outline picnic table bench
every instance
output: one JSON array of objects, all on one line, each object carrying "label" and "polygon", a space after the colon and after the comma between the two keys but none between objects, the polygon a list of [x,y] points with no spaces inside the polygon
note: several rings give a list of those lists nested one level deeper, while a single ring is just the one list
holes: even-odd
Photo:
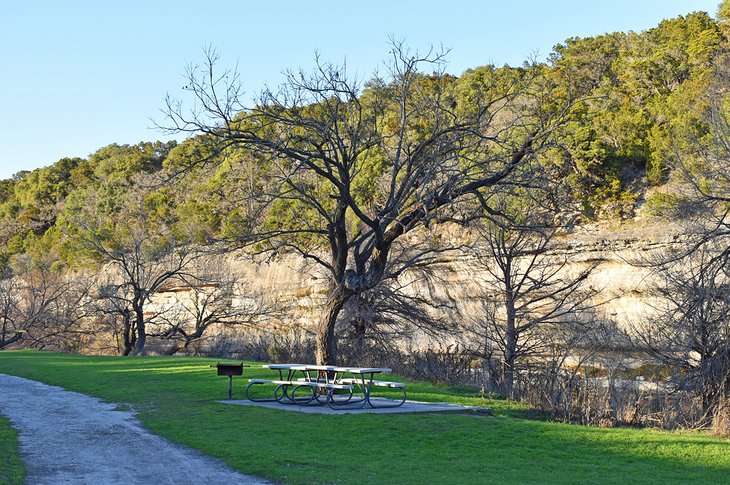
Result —
[{"label": "picnic table bench", "polygon": [[[298,364],[267,364],[262,367],[277,371],[280,379],[250,379],[246,391],[246,397],[253,402],[274,401],[284,404],[308,405],[313,403],[329,405],[333,409],[360,407],[380,408],[401,406],[406,400],[405,384],[391,381],[377,380],[373,376],[392,371],[388,368],[367,368]],[[402,395],[399,399],[385,404],[378,400],[375,404],[371,399],[372,387],[382,387],[400,390]],[[261,385],[276,385],[272,397],[261,398],[253,396],[252,388]],[[307,389],[308,393],[302,397],[301,389]]]},{"label": "picnic table bench", "polygon": [[[348,390],[352,396],[353,386],[348,384],[331,383],[318,381],[307,381],[303,379],[292,380],[260,379],[249,379],[249,384],[246,389],[246,398],[254,402],[265,402],[276,401],[282,403],[309,404],[314,400],[320,401],[321,394],[313,391],[322,389],[326,390],[325,395],[325,403],[332,398],[334,391],[339,390]],[[276,386],[272,398],[255,398],[250,394],[250,390],[253,386],[261,384],[271,384]],[[312,391],[309,395],[303,398],[297,398],[295,395],[300,388],[306,388]],[[289,391],[290,386],[293,389]]]}]

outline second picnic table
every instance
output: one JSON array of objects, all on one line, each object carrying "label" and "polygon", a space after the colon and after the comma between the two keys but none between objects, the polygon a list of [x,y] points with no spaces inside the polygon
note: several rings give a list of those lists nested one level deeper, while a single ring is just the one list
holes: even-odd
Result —
[{"label": "second picnic table", "polygon": [[[375,375],[392,372],[391,368],[352,367],[300,364],[267,364],[262,367],[278,372],[279,379],[249,379],[246,395],[248,399],[255,402],[266,401],[274,401],[284,404],[308,405],[313,404],[329,405],[333,409],[360,407],[380,408],[401,406],[406,400],[405,384],[375,379]],[[397,400],[371,400],[372,387],[385,387],[399,390],[403,396]],[[251,393],[252,386],[267,385],[276,385],[272,398],[256,398]],[[304,388],[308,393],[304,396],[300,393]]]}]

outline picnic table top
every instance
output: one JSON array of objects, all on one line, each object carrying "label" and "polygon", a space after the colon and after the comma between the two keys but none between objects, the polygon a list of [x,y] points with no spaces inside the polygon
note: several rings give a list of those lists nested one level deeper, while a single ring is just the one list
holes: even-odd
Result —
[{"label": "picnic table top", "polygon": [[393,370],[389,368],[363,367],[351,367],[335,366],[321,365],[299,364],[266,364],[261,367],[276,370],[314,371],[341,372],[356,374],[388,373]]}]

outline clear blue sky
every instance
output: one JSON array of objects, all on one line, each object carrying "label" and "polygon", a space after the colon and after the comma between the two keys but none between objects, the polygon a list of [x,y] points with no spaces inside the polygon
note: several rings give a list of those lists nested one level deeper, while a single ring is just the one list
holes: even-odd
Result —
[{"label": "clear blue sky", "polygon": [[662,19],[703,9],[714,16],[719,0],[535,0],[433,1],[429,0],[321,1],[247,1],[220,0],[216,2],[151,0],[102,1],[6,0],[0,9],[0,94],[3,103],[0,118],[0,178],[7,178],[18,171],[49,165],[64,157],[85,156],[110,143],[129,144],[166,138],[151,128],[150,118],[158,119],[166,92],[178,97],[184,84],[182,76],[186,65],[201,60],[202,47],[211,45],[220,51],[224,66],[238,65],[248,92],[255,93],[266,83],[276,85],[284,68],[311,67],[315,50],[326,60],[338,62],[347,59],[348,69],[364,76],[376,69],[386,53],[389,34],[405,40],[413,49],[440,43],[452,49],[448,70],[455,74],[486,63],[519,65],[532,54],[544,59],[554,45],[572,36],[591,36],[613,31],[641,31],[654,26]]}]

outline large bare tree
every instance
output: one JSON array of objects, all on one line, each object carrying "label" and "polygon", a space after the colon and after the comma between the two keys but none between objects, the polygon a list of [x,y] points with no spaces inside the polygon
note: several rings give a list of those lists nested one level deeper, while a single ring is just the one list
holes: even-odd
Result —
[{"label": "large bare tree", "polygon": [[157,293],[172,295],[168,304],[157,304],[154,309],[155,313],[154,322],[149,328],[149,335],[158,339],[165,345],[164,355],[172,355],[209,336],[214,328],[243,326],[255,328],[281,313],[279,305],[266,298],[261,291],[255,292],[246,287],[245,282],[237,275],[229,264],[211,258],[196,262],[189,275],[182,275],[169,282],[167,288],[159,288]]},{"label": "large bare tree", "polygon": [[549,212],[524,195],[519,199],[499,204],[501,214],[475,225],[477,241],[471,252],[485,276],[481,281],[484,301],[483,312],[472,320],[473,342],[482,343],[481,356],[489,367],[498,361],[498,368],[487,368],[497,388],[511,398],[516,397],[515,384],[518,364],[534,359],[547,358],[557,339],[564,338],[580,327],[596,306],[594,298],[599,290],[588,285],[587,280],[597,265],[590,263],[582,267],[571,263],[567,254],[562,254],[555,244],[555,237],[560,227]]},{"label": "large bare tree", "polygon": [[670,379],[664,384],[673,386],[673,390],[689,396],[697,396],[702,400],[699,416],[685,416],[686,421],[702,426],[707,425],[726,402],[730,393],[730,267],[726,259],[718,257],[726,248],[715,239],[710,245],[705,244],[689,254],[665,264],[658,275],[654,290],[660,296],[651,313],[645,320],[634,326],[632,334],[638,348],[646,353],[651,361],[660,365],[670,372]]},{"label": "large bare tree", "polygon": [[96,310],[101,313],[121,315],[123,319],[124,354],[144,354],[147,335],[146,308],[153,293],[171,281],[191,274],[193,263],[203,255],[210,253],[210,248],[193,242],[190,235],[193,231],[175,225],[174,221],[165,220],[147,206],[142,193],[132,193],[122,208],[112,213],[105,213],[98,207],[105,202],[99,199],[97,194],[93,193],[88,195],[84,205],[70,215],[74,219],[68,230],[77,250],[89,253],[106,265],[111,274],[108,282],[102,287],[97,299],[107,300],[106,305],[96,305]]},{"label": "large bare tree", "polygon": [[15,258],[13,265],[15,269],[15,276],[9,275],[0,281],[0,349],[14,343],[23,346],[68,351],[76,350],[82,345],[85,338],[93,334],[93,330],[86,328],[83,321],[87,310],[86,304],[91,286],[91,280],[80,273],[72,279],[51,269],[49,262],[35,261],[24,255]]},{"label": "large bare tree", "polygon": [[0,281],[0,349],[18,342],[26,331],[20,321],[21,289],[17,280],[12,279],[8,273]]},{"label": "large bare tree", "polygon": [[[335,363],[335,326],[343,306],[353,297],[373,289],[384,279],[395,241],[423,226],[458,217],[457,208],[474,199],[488,200],[502,185],[524,183],[525,170],[544,146],[570,103],[549,91],[548,83],[540,83],[540,66],[514,69],[485,68],[460,89],[455,78],[444,73],[444,53],[431,50],[423,56],[394,41],[384,76],[377,76],[366,83],[350,77],[345,67],[319,61],[313,73],[289,72],[279,90],[264,90],[252,103],[246,102],[237,71],[217,71],[218,54],[208,50],[204,64],[189,67],[186,88],[194,103],[187,105],[168,96],[165,127],[176,133],[200,134],[215,154],[242,148],[255,163],[251,165],[257,176],[247,200],[257,202],[240,234],[243,242],[256,242],[259,248],[296,252],[326,268],[329,278],[326,302],[320,313],[316,341],[316,362]],[[425,255],[414,251],[408,265]],[[212,156],[188,164],[212,162]]]}]

